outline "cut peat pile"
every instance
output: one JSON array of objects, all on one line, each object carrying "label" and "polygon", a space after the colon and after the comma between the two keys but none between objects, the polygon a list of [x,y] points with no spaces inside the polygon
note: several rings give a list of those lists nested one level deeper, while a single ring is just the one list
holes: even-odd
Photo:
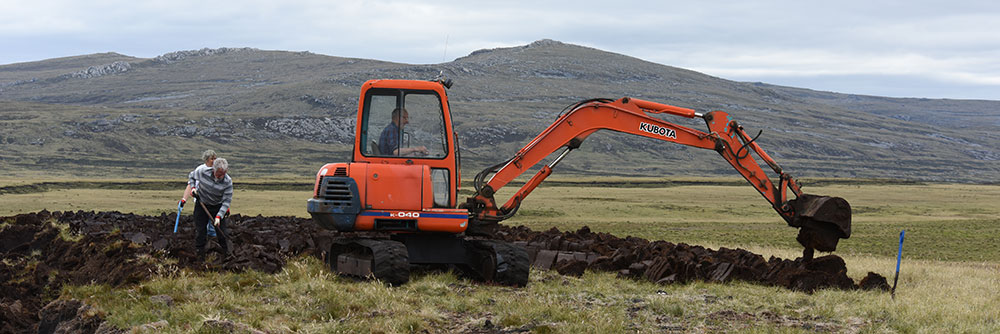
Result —
[{"label": "cut peat pile", "polygon": [[[36,332],[45,304],[57,297],[62,285],[95,283],[119,286],[138,283],[153,276],[175,272],[178,267],[201,271],[233,271],[256,270],[271,273],[280,271],[288,258],[304,254],[322,258],[334,238],[346,235],[323,229],[308,219],[290,217],[230,216],[228,232],[231,240],[231,256],[222,258],[214,238],[210,238],[208,262],[197,262],[194,248],[194,228],[191,216],[181,216],[179,233],[172,233],[176,215],[144,216],[114,212],[43,212],[1,218],[0,243],[0,317],[0,333]],[[526,247],[535,268],[554,269],[565,275],[581,275],[585,270],[612,271],[624,277],[648,280],[664,284],[697,280],[722,282],[741,280],[809,292],[822,288],[854,289],[858,287],[846,274],[846,267],[842,259],[832,254],[805,263],[800,259],[792,260],[764,257],[739,249],[710,250],[703,247],[628,237],[621,238],[605,233],[593,233],[586,228],[573,232],[561,232],[554,229],[544,232],[533,231],[524,227],[502,227],[499,237]],[[884,277],[871,273],[859,285],[868,289],[888,289]]]},{"label": "cut peat pile", "polygon": [[[182,216],[178,234],[172,233],[175,215],[143,216],[113,212],[43,212],[0,218],[5,225],[0,232],[0,320],[0,334],[36,332],[46,313],[41,311],[47,303],[57,297],[62,285],[95,283],[119,286],[138,283],[154,275],[172,273],[178,266],[203,271],[241,271],[250,269],[273,273],[280,271],[288,257],[300,254],[322,255],[314,240],[326,240],[327,248],[332,235],[308,220],[288,217],[252,217],[232,216],[229,234],[233,241],[232,256],[222,259],[211,255],[208,263],[197,263],[194,248],[194,231],[191,216]],[[214,241],[209,243],[209,253],[220,249]],[[69,233],[64,233],[65,226],[69,227]]]},{"label": "cut peat pile", "polygon": [[810,292],[823,288],[852,289],[859,288],[888,290],[888,285],[883,276],[871,272],[858,286],[848,275],[845,261],[836,255],[828,255],[804,262],[801,258],[793,260],[771,257],[766,260],[760,255],[741,249],[721,248],[717,250],[682,243],[676,244],[664,241],[651,241],[632,237],[620,238],[607,233],[593,233],[586,226],[575,232],[561,232],[554,228],[545,232],[537,232],[524,227],[502,227],[500,234],[504,239],[526,247],[532,266],[542,269],[554,269],[562,274],[580,276],[586,269],[617,272],[619,276],[647,280],[663,284],[697,280],[716,282],[739,280],[783,287],[799,291]]}]

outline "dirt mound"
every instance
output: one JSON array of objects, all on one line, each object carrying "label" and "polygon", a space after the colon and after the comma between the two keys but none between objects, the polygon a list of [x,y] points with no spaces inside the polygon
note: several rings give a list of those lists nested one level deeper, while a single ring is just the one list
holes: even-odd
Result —
[{"label": "dirt mound", "polygon": [[[176,215],[144,216],[114,212],[80,212],[57,213],[59,222],[68,224],[73,232],[85,235],[105,235],[113,233],[120,234],[121,239],[130,242],[134,247],[143,249],[150,253],[163,252],[169,257],[176,260],[178,266],[210,270],[240,271],[250,269],[273,273],[279,271],[289,255],[307,254],[321,256],[319,249],[327,249],[316,243],[321,242],[328,246],[334,234],[317,226],[310,220],[291,217],[247,217],[236,214],[230,217],[227,230],[231,243],[231,256],[206,265],[197,261],[195,251],[193,217],[182,215],[178,232],[172,233]],[[221,248],[212,237],[206,251],[220,255]]]},{"label": "dirt mound", "polygon": [[[844,260],[834,254],[804,261],[800,258],[793,260],[771,257],[766,260],[760,255],[741,249],[722,248],[714,250],[682,243],[676,244],[664,241],[651,241],[632,237],[620,238],[607,233],[593,233],[586,226],[575,232],[564,232],[554,229],[544,232],[533,231],[524,227],[502,227],[500,237],[527,247],[533,267],[544,269],[554,269],[566,275],[581,275],[586,269],[617,272],[619,276],[647,280],[663,284],[696,280],[719,282],[739,280],[783,287],[799,291],[810,292],[823,288],[853,289],[858,287],[848,275]],[[877,284],[864,284],[861,288],[878,289]],[[869,273],[870,280],[877,280],[880,275]]]},{"label": "dirt mound", "polygon": [[78,300],[56,300],[46,306],[39,312],[40,316],[40,321],[37,327],[37,333],[92,333],[96,332],[103,322],[104,314],[93,307]]},{"label": "dirt mound", "polygon": [[[114,212],[43,212],[0,218],[6,224],[0,232],[0,317],[0,333],[37,332],[43,307],[56,298],[62,285],[96,283],[118,286],[138,283],[153,275],[174,272],[177,267],[203,271],[241,271],[249,269],[272,273],[279,272],[289,257],[305,254],[322,258],[334,239],[345,234],[323,229],[308,219],[289,217],[252,217],[237,215],[230,216],[228,234],[232,242],[230,256],[222,259],[219,246],[212,237],[208,245],[209,262],[198,262],[194,250],[194,228],[191,216],[182,216],[179,232],[173,233],[175,215],[144,216]],[[696,280],[724,282],[736,279],[810,292],[820,288],[856,289],[853,281],[846,275],[846,267],[842,259],[832,254],[809,261],[768,258],[739,249],[707,249],[703,247],[629,237],[621,238],[605,233],[593,233],[586,227],[574,232],[561,232],[555,229],[540,233],[523,227],[502,227],[498,237],[526,246],[534,267],[555,270],[567,275],[580,275],[586,270],[614,271],[623,277],[645,279],[663,284]],[[876,274],[870,274],[863,287],[881,289],[886,279]]]},{"label": "dirt mound", "polygon": [[[213,261],[206,263],[197,262],[194,250],[194,227],[190,216],[182,216],[178,234],[172,233],[175,215],[143,216],[113,212],[43,212],[0,218],[6,225],[0,232],[0,317],[0,333],[36,332],[40,319],[40,312],[46,303],[57,297],[62,285],[96,283],[117,286],[137,283],[161,272],[172,272],[174,268],[182,267],[205,271],[240,271],[250,269],[273,273],[280,270],[288,257],[300,254],[321,255],[320,249],[327,249],[332,235],[308,220],[284,217],[245,217],[238,215],[231,217],[232,256],[222,259],[217,253]],[[207,248],[210,253],[221,248],[213,240]],[[67,234],[51,222],[70,227]],[[327,248],[318,245],[316,241],[325,242]]]}]

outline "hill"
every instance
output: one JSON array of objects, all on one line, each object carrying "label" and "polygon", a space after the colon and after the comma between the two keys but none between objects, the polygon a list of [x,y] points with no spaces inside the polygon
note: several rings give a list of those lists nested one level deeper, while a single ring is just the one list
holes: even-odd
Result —
[{"label": "hill", "polygon": [[[1000,124],[1000,101],[905,99],[841,94],[757,83],[735,82],[605,51],[543,39],[525,46],[480,50],[446,64],[414,65],[295,52],[234,48],[181,51],[146,59],[107,53],[0,66],[0,167],[17,175],[41,173],[78,176],[174,176],[198,164],[198,151],[212,147],[234,162],[234,175],[270,176],[275,175],[311,176],[322,163],[349,160],[359,88],[364,81],[375,78],[428,79],[442,73],[457,83],[448,93],[462,146],[466,178],[488,165],[504,160],[553,121],[563,107],[584,98],[629,96],[707,111],[725,109],[753,133],[764,131],[758,142],[794,176],[888,178],[935,181],[990,182],[1000,177],[1000,136],[994,131]],[[580,174],[737,176],[716,153],[617,133],[597,133],[560,165],[558,172]],[[701,130],[705,125],[697,120],[669,119],[676,123]]]}]

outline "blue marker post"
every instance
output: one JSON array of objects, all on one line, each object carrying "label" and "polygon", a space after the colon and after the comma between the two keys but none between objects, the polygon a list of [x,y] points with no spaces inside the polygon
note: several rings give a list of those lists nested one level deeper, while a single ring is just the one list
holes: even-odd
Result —
[{"label": "blue marker post", "polygon": [[897,256],[897,261],[896,270],[895,274],[894,281],[891,291],[891,298],[895,299],[894,298],[894,294],[898,281],[901,259],[902,248],[904,240],[905,230],[901,230],[899,241],[899,246]]},{"label": "blue marker post", "polygon": [[182,211],[182,206],[180,202],[178,202],[178,209],[175,222],[174,230],[174,234],[176,234],[178,229],[179,221],[180,216]]}]

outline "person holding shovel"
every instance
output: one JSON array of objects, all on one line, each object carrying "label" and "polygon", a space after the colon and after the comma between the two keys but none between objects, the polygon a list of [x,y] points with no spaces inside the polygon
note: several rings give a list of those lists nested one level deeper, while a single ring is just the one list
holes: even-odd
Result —
[{"label": "person holding shovel", "polygon": [[194,219],[196,230],[195,245],[199,261],[205,259],[205,247],[207,243],[207,225],[211,224],[215,227],[218,242],[222,249],[222,256],[229,256],[225,218],[232,200],[233,190],[232,180],[228,174],[229,167],[227,159],[222,158],[216,158],[211,168],[197,168],[189,174],[189,184],[193,184],[191,190],[185,193],[181,201],[186,201],[189,196],[195,196],[198,200],[195,210]]},{"label": "person holding shovel", "polygon": [[[196,167],[195,171],[198,171],[200,169],[209,168],[213,167],[214,160],[218,157],[214,150],[209,149],[204,151],[202,155],[202,160],[205,162],[197,167]],[[191,191],[194,186],[194,181],[189,181],[185,190],[184,195],[178,204],[179,212],[184,206]],[[208,236],[216,237],[216,234],[213,226],[209,224],[207,227],[208,229]],[[178,213],[179,217],[180,213]]]}]

